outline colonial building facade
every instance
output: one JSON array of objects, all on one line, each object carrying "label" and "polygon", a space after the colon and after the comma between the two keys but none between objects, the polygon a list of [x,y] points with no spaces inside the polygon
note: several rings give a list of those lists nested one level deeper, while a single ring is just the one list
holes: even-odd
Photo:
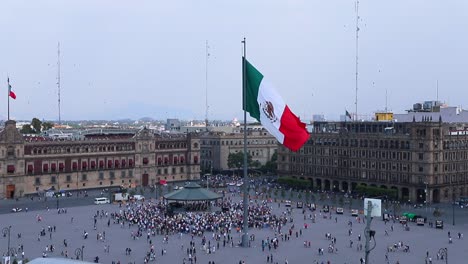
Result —
[{"label": "colonial building facade", "polygon": [[5,123],[5,129],[0,132],[0,198],[12,198],[51,189],[60,190],[76,190],[114,186],[146,186],[156,184],[159,180],[178,181],[198,179],[200,174],[200,140],[196,135],[190,134],[186,135],[156,134],[145,128],[133,134],[111,135],[98,134],[86,136],[85,140],[51,140],[41,137],[27,138],[20,134],[15,126],[16,121],[10,120]]},{"label": "colonial building facade", "polygon": [[296,153],[289,151],[281,146],[278,151],[278,168],[280,176],[289,176],[310,180],[314,187],[322,190],[345,191],[353,191],[359,184],[397,190],[399,199],[412,202],[425,203],[432,203],[452,201],[468,194],[468,123],[443,123],[441,118],[437,121],[427,118],[422,122],[313,122],[313,131],[307,143]]},{"label": "colonial building facade", "polygon": [[[231,133],[223,132],[206,132],[200,136],[201,148],[201,166],[207,170],[211,169],[220,171],[230,169],[228,166],[228,158],[230,153],[243,152],[244,143],[243,129]],[[247,151],[252,157],[252,161],[258,161],[263,165],[268,161],[270,161],[273,155],[277,151],[278,145],[277,140],[263,128],[259,127],[252,127],[247,130]]]}]

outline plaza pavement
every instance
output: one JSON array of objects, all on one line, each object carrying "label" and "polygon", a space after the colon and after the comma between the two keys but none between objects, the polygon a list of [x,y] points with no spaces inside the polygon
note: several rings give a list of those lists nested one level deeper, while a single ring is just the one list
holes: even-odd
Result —
[{"label": "plaza pavement", "polygon": [[[111,221],[111,226],[107,227],[107,218],[97,219],[97,230],[93,230],[93,216],[97,210],[104,210],[110,213],[119,211],[119,205],[90,205],[67,208],[68,214],[58,214],[56,210],[43,210],[0,215],[0,228],[11,225],[11,247],[17,248],[19,244],[23,244],[26,258],[32,259],[41,256],[47,245],[54,244],[55,253],[48,252],[49,256],[60,256],[62,251],[68,250],[68,257],[75,257],[75,249],[84,245],[84,259],[91,262],[98,255],[101,263],[110,263],[117,260],[121,263],[142,263],[149,246],[145,235],[138,240],[133,240],[130,235],[137,227],[123,228]],[[362,238],[361,242],[364,246],[364,231],[365,224],[357,222],[346,209],[344,215],[332,214],[332,219],[325,219],[317,213],[316,223],[312,223],[309,219],[305,221],[301,209],[293,209],[295,230],[302,228],[303,235],[298,238],[294,235],[286,242],[280,240],[278,249],[262,252],[261,247],[261,239],[275,236],[271,229],[252,229],[249,234],[255,234],[256,239],[252,243],[250,248],[222,246],[213,254],[207,255],[201,251],[201,238],[195,237],[197,248],[197,263],[206,263],[210,262],[238,264],[241,259],[248,263],[266,263],[266,255],[273,254],[274,262],[285,263],[286,259],[290,263],[313,263],[315,259],[320,263],[345,263],[349,264],[360,263],[359,259],[364,256],[364,251],[356,251],[357,239],[360,233]],[[427,250],[435,263],[445,263],[445,260],[436,261],[436,253],[441,248],[448,248],[448,263],[460,264],[468,263],[467,238],[460,240],[455,235],[460,232],[468,235],[468,223],[464,221],[453,227],[446,222],[444,230],[418,226],[414,223],[410,223],[410,231],[405,231],[401,225],[394,223],[394,232],[390,231],[391,222],[386,225],[379,219],[373,219],[372,229],[377,231],[376,236],[377,247],[370,254],[370,263],[386,263],[385,256],[387,247],[400,241],[410,246],[410,252],[397,251],[388,254],[390,263],[424,263]],[[157,254],[156,263],[182,263],[191,237],[185,234],[181,239],[175,235],[169,237],[169,244],[163,244],[162,236],[151,237]],[[325,238],[325,232],[337,238],[338,253],[328,253],[327,249],[330,241]],[[40,230],[49,226],[56,226],[56,232],[52,232],[52,239],[49,239],[49,232],[38,240]],[[5,252],[7,247],[7,238],[2,236],[0,240],[0,252]],[[277,203],[271,203],[276,215],[286,210],[283,203],[279,209]],[[106,242],[96,241],[97,232],[106,232]],[[348,236],[348,220],[353,221],[353,236]],[[305,240],[311,241],[311,248],[304,248],[303,244]],[[448,245],[448,231],[452,233],[453,243]],[[325,249],[324,255],[320,256],[316,250],[320,247]],[[133,250],[130,256],[124,254],[127,246]],[[104,253],[104,245],[110,245],[110,253]],[[87,240],[82,237],[85,230],[90,234]],[[234,241],[240,241],[240,234],[234,234]],[[292,224],[289,223],[282,230],[286,232]],[[161,256],[161,249],[166,249],[167,255]],[[63,244],[64,238],[68,240],[68,249]],[[308,230],[303,228],[304,221],[309,224]],[[353,248],[349,248],[350,238],[354,242]],[[41,223],[36,220],[37,214],[42,217]],[[204,233],[208,239],[212,239],[211,233]],[[389,236],[385,236],[385,230],[389,231]],[[16,237],[18,233],[22,234],[21,238]],[[183,243],[185,250],[180,250]],[[339,221],[335,224],[335,216]]]}]

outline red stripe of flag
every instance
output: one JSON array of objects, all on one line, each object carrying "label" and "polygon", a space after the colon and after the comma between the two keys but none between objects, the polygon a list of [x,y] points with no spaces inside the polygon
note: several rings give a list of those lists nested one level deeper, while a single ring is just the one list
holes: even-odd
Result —
[{"label": "red stripe of flag", "polygon": [[283,144],[290,149],[295,152],[301,148],[309,138],[309,134],[306,128],[306,124],[301,122],[299,118],[293,113],[291,111],[287,105],[286,105],[280,121],[281,123],[279,130],[284,136],[284,140]]}]

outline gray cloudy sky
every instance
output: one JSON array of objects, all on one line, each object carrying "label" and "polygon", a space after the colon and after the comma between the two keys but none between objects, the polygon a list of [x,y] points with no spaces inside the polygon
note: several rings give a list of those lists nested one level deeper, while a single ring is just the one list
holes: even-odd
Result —
[{"label": "gray cloudy sky", "polygon": [[[275,86],[291,109],[303,118],[310,119],[313,114],[323,114],[334,120],[347,109],[354,112],[355,77],[355,2],[351,0],[277,0],[201,1],[185,0],[173,1],[151,0],[146,1],[94,0],[2,0],[0,4],[0,36],[0,82],[6,93],[6,79],[8,74],[18,99],[11,102],[11,116],[20,119],[40,118],[56,120],[58,116],[56,79],[57,41],[61,42],[62,82],[62,119],[111,119],[149,117],[161,119],[168,117],[205,119],[205,40],[209,41],[211,55],[209,61],[209,115],[211,119],[224,119],[241,118],[241,39],[247,37],[247,57]],[[360,72],[359,113],[371,114],[385,106],[385,89],[388,89],[388,105],[394,111],[400,113],[418,101],[436,99],[436,81],[439,80],[439,99],[453,105],[468,106],[468,0],[398,0],[388,1],[360,0]],[[6,117],[7,96],[1,96],[0,101],[0,116]]]}]

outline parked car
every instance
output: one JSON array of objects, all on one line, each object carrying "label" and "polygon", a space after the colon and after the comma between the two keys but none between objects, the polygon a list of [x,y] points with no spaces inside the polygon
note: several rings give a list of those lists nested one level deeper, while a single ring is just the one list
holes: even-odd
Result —
[{"label": "parked car", "polygon": [[12,210],[10,211],[15,212],[20,212],[23,210],[20,208],[12,208]]},{"label": "parked car", "polygon": [[291,201],[287,200],[285,202],[285,206],[287,207],[291,207]]},{"label": "parked car", "polygon": [[359,211],[356,209],[351,209],[351,215],[355,217],[357,217],[359,215]]},{"label": "parked car", "polygon": [[303,202],[297,202],[297,208],[303,208]]},{"label": "parked car", "polygon": [[344,210],[343,208],[339,207],[336,208],[336,213],[339,214],[343,214]]}]

